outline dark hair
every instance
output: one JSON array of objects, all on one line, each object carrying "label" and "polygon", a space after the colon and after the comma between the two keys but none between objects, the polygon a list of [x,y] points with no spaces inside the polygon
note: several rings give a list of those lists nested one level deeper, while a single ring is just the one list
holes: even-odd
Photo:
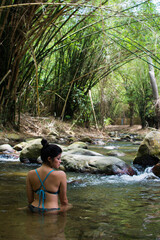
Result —
[{"label": "dark hair", "polygon": [[41,158],[43,162],[47,162],[48,161],[48,157],[49,157],[53,158],[58,156],[58,155],[62,153],[62,149],[58,146],[53,144],[49,144],[46,139],[42,139],[41,143],[43,146],[41,150]]}]

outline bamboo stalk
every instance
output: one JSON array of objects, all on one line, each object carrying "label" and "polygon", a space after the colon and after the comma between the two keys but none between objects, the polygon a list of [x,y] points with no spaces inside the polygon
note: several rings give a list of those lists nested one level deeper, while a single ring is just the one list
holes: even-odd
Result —
[{"label": "bamboo stalk", "polygon": [[[41,2],[38,2],[34,3],[22,3],[10,5],[1,6],[0,9],[11,8],[16,7],[31,6],[36,5],[40,6],[41,4],[41,6],[45,5],[58,6],[63,6],[61,5],[67,6],[71,6],[75,7],[80,6],[88,8],[97,8],[95,9],[99,8],[106,9],[110,10],[111,8],[111,6],[106,7],[102,6],[86,5],[82,3],[57,3]],[[149,0],[147,0],[143,2],[142,2],[125,9],[119,12],[124,12],[144,4],[149,2],[148,1]]]},{"label": "bamboo stalk", "polygon": [[[159,64],[160,64],[160,62],[157,60],[160,60],[157,55],[156,57],[154,54],[155,53],[153,53],[149,50],[147,49],[137,42],[133,40],[128,37],[127,38],[131,41],[125,40],[123,39],[118,36],[119,34],[120,33],[115,30],[118,34],[118,35],[111,34],[116,37],[124,42],[125,42],[131,45],[132,46],[133,46],[137,49],[138,49],[146,54],[146,55],[151,54],[153,59]],[[132,43],[133,41],[134,43],[135,44]],[[141,47],[138,47],[139,46]]]},{"label": "bamboo stalk", "polygon": [[5,75],[0,82],[0,86],[3,82],[11,72],[11,70],[8,70],[8,71]]},{"label": "bamboo stalk", "polygon": [[54,94],[56,95],[64,101],[66,100],[57,93]]},{"label": "bamboo stalk", "polygon": [[99,130],[98,126],[95,112],[92,98],[91,91],[90,89],[89,91],[89,95],[91,103],[93,113],[95,121],[96,126],[96,130],[97,128]]},{"label": "bamboo stalk", "polygon": [[67,94],[63,108],[61,115],[62,122],[64,118],[64,114],[65,112],[66,106],[68,99],[69,95],[71,91],[74,80],[78,70],[78,67],[76,71],[76,72],[72,81],[69,89]]},{"label": "bamboo stalk", "polygon": [[34,48],[30,47],[32,56],[34,61],[35,68],[36,72],[36,86],[37,100],[37,108],[38,116],[40,116],[40,112],[39,99],[39,92],[38,87],[39,89],[38,84],[39,86],[38,79],[38,67],[35,54],[33,49]]},{"label": "bamboo stalk", "polygon": [[[0,9],[11,8],[16,7],[31,6],[36,5],[41,6],[45,5],[58,6],[71,6],[75,7],[80,6],[88,8],[97,8],[97,7],[98,6],[91,5],[87,5],[79,3],[51,3],[47,2],[49,3],[45,2],[46,3],[42,2],[38,2],[34,3],[22,3],[10,5],[1,6]],[[98,7],[98,8],[109,9],[110,9],[110,7],[106,7],[100,6],[102,7]]]},{"label": "bamboo stalk", "polygon": [[[128,51],[133,54],[138,58],[139,58],[145,62],[149,63],[147,60],[139,56],[134,52],[130,50],[130,49],[123,45],[117,40],[116,40],[113,38],[109,36],[110,40],[111,39],[119,45]],[[128,42],[122,39],[117,36],[116,37],[124,42]],[[153,66],[159,70],[160,70],[160,68],[153,64],[152,63]],[[114,34],[108,33],[109,35],[113,35],[114,37]],[[146,54],[147,53],[143,52],[144,53]]]},{"label": "bamboo stalk", "polygon": [[[1,26],[0,33],[0,38],[1,40],[1,36],[4,30],[4,29],[8,16],[10,10],[8,9],[6,14],[5,12],[5,19],[3,21],[2,28]],[[2,13],[4,12],[0,11],[0,19],[2,17]],[[5,1],[5,0],[1,3],[3,4]]]},{"label": "bamboo stalk", "polygon": [[[23,56],[25,54],[29,47],[29,45],[32,45],[33,43],[37,38],[39,36],[42,34],[44,34],[44,33],[51,23],[52,23],[61,15],[64,10],[65,9],[60,9],[62,10],[58,12],[54,18],[49,21],[45,22],[47,24],[44,24],[44,28],[40,28],[42,29],[36,34],[35,35],[32,40],[28,43],[28,46],[27,44],[23,50]],[[29,36],[27,36],[27,40],[29,40]]]}]

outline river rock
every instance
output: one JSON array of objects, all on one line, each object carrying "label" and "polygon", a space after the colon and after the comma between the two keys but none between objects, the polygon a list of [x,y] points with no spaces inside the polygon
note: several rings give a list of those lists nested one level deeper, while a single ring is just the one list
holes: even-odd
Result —
[{"label": "river rock", "polygon": [[82,142],[75,142],[70,145],[68,147],[69,150],[73,149],[82,148],[87,149],[88,147],[88,145],[86,143]]},{"label": "river rock", "polygon": [[160,158],[160,132],[158,131],[153,131],[149,133],[145,136],[145,137],[141,143],[141,144],[138,150],[137,156],[141,156],[147,154],[156,156]]},{"label": "river rock", "polygon": [[153,166],[159,162],[160,156],[160,132],[156,131],[153,131],[151,132],[145,136],[144,140],[141,143],[138,150],[137,155],[133,162],[134,166],[135,164],[143,167],[144,168],[148,167],[149,166]]},{"label": "river rock", "polygon": [[13,147],[16,151],[22,151],[22,149],[23,149],[29,144],[26,142],[22,142],[18,144]]},{"label": "river rock", "polygon": [[88,143],[92,143],[92,139],[89,137],[81,137],[80,141]]},{"label": "river rock", "polygon": [[6,136],[9,140],[20,141],[22,140],[22,136],[16,133],[10,133],[6,134]]},{"label": "river rock", "polygon": [[156,164],[152,169],[152,171],[154,174],[155,175],[159,177],[160,177],[160,163]]},{"label": "river rock", "polygon": [[159,162],[159,158],[155,157],[157,156],[153,156],[146,154],[145,155],[138,157],[135,158],[133,162],[134,165],[138,168],[143,170],[148,167],[151,167],[155,165]]},{"label": "river rock", "polygon": [[114,156],[121,157],[125,156],[125,153],[121,152],[122,151],[113,150],[111,151],[110,151],[106,154],[109,156]]},{"label": "river rock", "polygon": [[79,148],[75,148],[75,149],[67,151],[67,154],[84,155],[89,156],[104,156],[101,154],[87,149]]},{"label": "river rock", "polygon": [[42,146],[41,141],[43,139],[34,139],[36,140],[31,140],[27,142],[27,146],[25,146],[22,150],[20,154],[20,161],[23,162],[37,163],[38,162],[37,160],[40,155],[41,150]]},{"label": "river rock", "polygon": [[131,141],[131,136],[128,134],[124,134],[120,135],[122,141]]},{"label": "river rock", "polygon": [[0,152],[4,152],[13,153],[14,151],[14,149],[8,144],[4,144],[0,145]]},{"label": "river rock", "polygon": [[62,163],[67,171],[82,172],[99,173],[103,173],[108,175],[119,174],[119,172],[123,172],[125,169],[125,172],[127,172],[126,169],[130,168],[129,167],[125,162],[115,157],[109,157],[101,155],[99,156],[89,156],[84,155],[67,153],[63,153],[62,156]]}]

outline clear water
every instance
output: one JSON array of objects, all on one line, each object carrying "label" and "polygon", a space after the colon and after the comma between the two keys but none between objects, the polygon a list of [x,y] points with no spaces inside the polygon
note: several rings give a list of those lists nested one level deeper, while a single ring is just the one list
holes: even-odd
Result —
[{"label": "clear water", "polygon": [[[156,240],[160,239],[160,179],[154,176],[149,169],[144,173],[133,177],[125,175],[121,176],[104,176],[87,174],[67,173],[68,181],[78,179],[83,182],[74,184],[68,184],[68,194],[69,201],[73,204],[73,208],[65,214],[62,214],[57,216],[53,215],[43,216],[31,214],[24,209],[22,210],[17,209],[27,205],[25,189],[25,184],[26,176],[28,171],[37,167],[37,165],[27,165],[19,163],[16,159],[14,160],[3,161],[3,156],[0,162],[0,240],[10,239],[15,240],[45,239],[60,240],[92,240],[96,239],[99,240],[122,240],[141,239]],[[129,163],[131,163],[138,147],[131,144],[118,142],[118,143],[107,144],[113,149],[115,147],[126,154],[122,158]],[[104,146],[91,146],[90,149],[106,154],[109,149]]]}]

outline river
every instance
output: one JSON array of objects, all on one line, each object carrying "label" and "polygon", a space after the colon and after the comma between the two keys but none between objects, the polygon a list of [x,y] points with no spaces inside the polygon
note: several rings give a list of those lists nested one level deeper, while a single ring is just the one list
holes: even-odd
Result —
[{"label": "river", "polygon": [[[79,179],[82,180],[82,183],[69,184],[67,193],[69,202],[73,204],[73,208],[65,214],[44,216],[32,214],[25,209],[18,209],[27,205],[25,189],[25,184],[26,176],[28,171],[37,167],[36,164],[29,165],[21,163],[15,159],[4,159],[1,155],[0,164],[0,238],[2,240],[37,240],[100,240],[127,240],[136,239],[160,240],[160,185],[160,179],[155,178],[148,168],[145,172],[132,177],[127,175],[117,176],[108,176],[74,173],[67,173],[67,177],[68,181]],[[107,146],[90,146],[90,149],[105,154],[109,151],[115,149],[126,154],[120,158],[131,164],[136,153],[138,146],[125,142],[116,142],[114,143],[108,143]]]}]

